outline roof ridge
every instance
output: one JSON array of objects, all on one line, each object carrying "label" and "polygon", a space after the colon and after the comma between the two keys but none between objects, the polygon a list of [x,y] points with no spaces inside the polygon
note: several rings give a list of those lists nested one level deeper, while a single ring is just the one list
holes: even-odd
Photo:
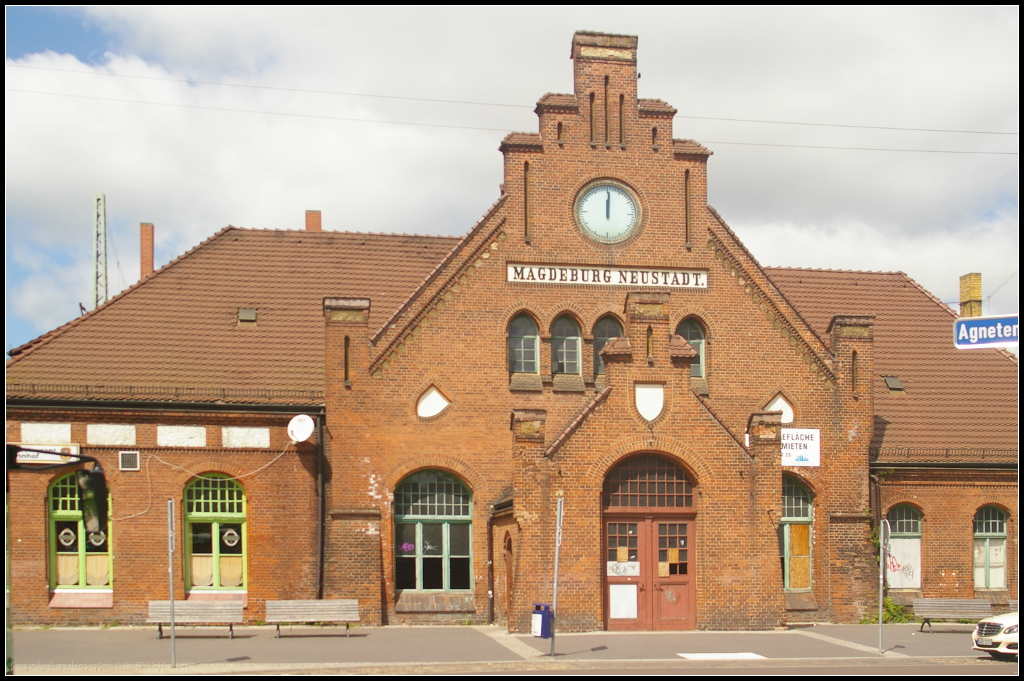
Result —
[{"label": "roof ridge", "polygon": [[488,209],[472,228],[455,244],[451,250],[431,271],[417,287],[373,334],[370,338],[371,345],[375,345],[385,334],[389,328],[402,313],[411,307],[416,298],[432,283],[444,268],[448,266],[469,241],[474,234],[481,230],[483,226],[494,214],[509,194],[503,193]]},{"label": "roof ridge", "polygon": [[86,321],[145,284],[152,281],[159,275],[213,241],[231,230],[244,229],[228,225],[174,259],[170,261],[147,276],[141,278],[134,284],[125,289],[96,308],[83,314],[56,328],[51,330],[24,344],[8,351],[10,358],[6,366],[11,366],[16,362],[32,354],[40,348],[48,344],[74,327]]},{"label": "roof ridge", "polygon": [[240,227],[234,227],[234,229],[250,232],[290,232],[313,235],[331,235],[342,234],[364,236],[402,237],[425,238],[458,239],[463,237],[451,235],[439,235],[393,232],[366,232],[343,230],[328,230],[312,231],[301,229],[262,228]]},{"label": "roof ridge", "polygon": [[903,275],[908,276],[902,271],[849,270],[829,268],[816,268],[794,267],[772,266],[764,266],[764,269],[768,269],[782,271],[801,271],[824,272],[863,274]]}]

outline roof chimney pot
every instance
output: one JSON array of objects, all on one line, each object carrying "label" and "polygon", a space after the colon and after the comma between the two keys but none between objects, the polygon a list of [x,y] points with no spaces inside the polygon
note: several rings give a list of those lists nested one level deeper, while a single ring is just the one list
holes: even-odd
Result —
[{"label": "roof chimney pot", "polygon": [[140,223],[140,280],[145,279],[153,273],[154,269],[154,225],[151,223]]},{"label": "roof chimney pot", "polygon": [[960,317],[973,317],[982,316],[982,275],[979,273],[969,273],[960,277]]},{"label": "roof chimney pot", "polygon": [[321,210],[307,210],[305,214],[305,219],[306,231],[322,231],[321,214]]}]

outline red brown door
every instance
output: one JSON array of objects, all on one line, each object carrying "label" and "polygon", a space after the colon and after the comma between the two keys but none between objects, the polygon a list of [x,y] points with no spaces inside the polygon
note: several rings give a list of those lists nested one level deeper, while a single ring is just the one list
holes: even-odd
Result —
[{"label": "red brown door", "polygon": [[636,630],[689,629],[695,627],[695,593],[692,569],[692,547],[693,521],[676,517],[607,516],[605,522],[606,596],[606,625],[609,630]]}]

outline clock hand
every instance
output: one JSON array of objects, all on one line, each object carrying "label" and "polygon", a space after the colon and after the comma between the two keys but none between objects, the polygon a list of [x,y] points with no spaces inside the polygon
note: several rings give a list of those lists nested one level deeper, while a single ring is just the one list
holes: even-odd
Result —
[{"label": "clock hand", "polygon": [[610,191],[606,191],[606,219],[610,219]]}]

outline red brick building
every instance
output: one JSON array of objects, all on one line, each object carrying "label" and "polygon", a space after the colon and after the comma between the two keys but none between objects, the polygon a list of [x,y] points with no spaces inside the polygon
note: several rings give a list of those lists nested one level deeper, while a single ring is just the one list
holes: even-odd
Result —
[{"label": "red brick building", "polygon": [[[243,600],[250,621],[262,620],[266,599],[358,598],[365,623],[499,622],[523,631],[534,603],[551,601],[557,503],[564,503],[558,610],[561,629],[765,629],[790,621],[856,621],[874,608],[877,565],[872,531],[885,516],[895,528],[889,591],[898,601],[923,596],[986,597],[998,604],[1017,597],[1017,361],[1004,351],[954,351],[949,336],[954,313],[903,274],[763,268],[707,202],[708,148],[673,136],[673,107],[637,96],[636,37],[578,33],[573,38],[574,94],[543,96],[538,103],[539,133],[512,133],[501,144],[506,174],[500,198],[462,239],[321,231],[319,213],[309,212],[305,231],[226,228],[98,309],[11,352],[7,369],[7,441],[76,449],[102,460],[111,486],[112,519],[107,533],[86,533],[65,474],[10,474],[12,605],[17,621],[55,624],[142,620],[148,599],[166,599],[166,499],[177,501],[176,598]],[[313,416],[317,427],[308,442],[291,443],[285,427],[297,413]]]}]

